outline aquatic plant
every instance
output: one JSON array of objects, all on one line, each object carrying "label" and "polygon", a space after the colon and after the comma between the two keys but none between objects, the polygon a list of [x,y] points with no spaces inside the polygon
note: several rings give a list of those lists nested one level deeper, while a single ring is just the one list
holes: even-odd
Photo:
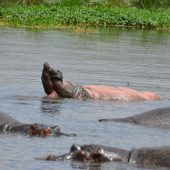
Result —
[{"label": "aquatic plant", "polygon": [[86,6],[92,5],[112,6],[135,6],[141,8],[169,8],[170,6],[170,0],[0,0],[0,5],[9,7],[10,6],[15,6],[19,5],[23,6],[34,5],[41,5],[58,4],[64,6],[77,6],[88,5]]},{"label": "aquatic plant", "polygon": [[21,6],[33,5],[42,4],[46,2],[48,0],[0,0],[0,5],[3,6],[14,6],[23,5]]},{"label": "aquatic plant", "polygon": [[55,27],[61,25],[74,25],[83,26],[102,26],[102,27],[119,25],[120,26],[131,26],[141,28],[156,28],[165,29],[163,28],[170,29],[170,10],[162,10],[164,9],[156,10],[138,9],[133,7],[127,8],[120,7],[100,6],[69,6],[53,5],[49,6],[39,5],[40,6],[16,7],[4,8],[0,8],[0,15],[1,21],[5,22],[9,25],[33,27],[39,26],[48,27]]},{"label": "aquatic plant", "polygon": [[118,6],[125,6],[130,4],[130,0],[0,0],[0,4],[4,6],[13,6],[20,5],[24,6],[28,5],[47,4],[57,4],[65,6],[72,6],[79,5],[77,6],[84,5],[102,5],[107,6],[105,5]]}]

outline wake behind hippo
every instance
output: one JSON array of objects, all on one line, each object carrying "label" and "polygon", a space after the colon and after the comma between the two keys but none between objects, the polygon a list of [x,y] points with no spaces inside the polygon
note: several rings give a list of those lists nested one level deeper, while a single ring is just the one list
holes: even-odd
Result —
[{"label": "wake behind hippo", "polygon": [[61,71],[60,70],[56,70],[52,69],[48,63],[44,63],[44,64],[41,77],[43,86],[45,91],[48,96],[48,97],[55,98],[60,98],[58,97],[65,98],[88,99],[105,100],[109,100],[130,101],[151,100],[160,100],[161,98],[160,96],[152,92],[146,91],[147,92],[142,92],[132,89],[125,87],[110,86],[100,85],[89,85],[75,86],[70,82],[69,81],[63,82],[63,76]]},{"label": "wake behind hippo", "polygon": [[60,131],[60,127],[58,125],[54,126],[50,126],[52,127],[43,124],[33,123],[35,124],[30,124],[22,123],[11,116],[8,115],[8,114],[1,112],[0,113],[0,133],[18,133],[27,134],[33,136],[40,136],[44,137],[53,135],[54,136],[59,136],[63,135],[68,136],[75,136],[75,134],[67,134],[63,133]]},{"label": "wake behind hippo", "polygon": [[93,145],[95,144],[89,145],[80,146],[73,144],[71,148],[69,153],[62,155],[58,156],[54,155],[48,155],[47,157],[43,158],[36,158],[41,160],[56,161],[75,161],[93,163],[114,162],[119,162],[132,164],[139,165],[143,167],[170,167],[170,147],[156,147],[140,148],[136,149],[128,150],[117,148],[108,147],[101,145]]},{"label": "wake behind hippo", "polygon": [[149,127],[167,128],[170,128],[170,107],[165,107],[167,108],[160,108],[149,111],[139,114],[136,115],[123,118],[104,119],[100,119],[99,122],[106,121],[121,122],[142,125]]}]

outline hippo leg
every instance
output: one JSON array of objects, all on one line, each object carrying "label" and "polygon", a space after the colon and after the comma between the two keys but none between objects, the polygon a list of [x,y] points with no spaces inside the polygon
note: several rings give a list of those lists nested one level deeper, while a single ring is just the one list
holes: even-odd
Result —
[{"label": "hippo leg", "polygon": [[49,72],[51,71],[51,67],[50,66],[46,61],[43,66],[42,74],[41,78],[44,89],[44,90],[50,99],[51,98],[59,98],[58,94],[57,94],[53,88],[53,87],[50,76]]},{"label": "hippo leg", "polygon": [[70,85],[72,86],[65,86],[63,83],[63,76],[61,71],[52,69],[50,72],[50,77],[52,82],[53,88],[60,97],[67,98],[74,98],[75,93],[74,90],[74,86]]},{"label": "hippo leg", "polygon": [[44,89],[47,95],[51,94],[53,92],[53,88],[49,73],[49,72],[51,69],[48,63],[45,62],[43,66],[42,74],[41,78]]}]

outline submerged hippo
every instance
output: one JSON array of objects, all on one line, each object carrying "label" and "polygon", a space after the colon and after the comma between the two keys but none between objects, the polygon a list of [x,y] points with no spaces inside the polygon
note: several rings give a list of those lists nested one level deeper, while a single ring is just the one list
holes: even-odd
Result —
[{"label": "submerged hippo", "polygon": [[167,128],[170,128],[170,107],[165,107],[167,108],[160,108],[149,111],[139,114],[136,115],[123,118],[104,119],[100,119],[99,121],[108,121],[121,122],[137,124],[142,125],[149,127]]},{"label": "submerged hippo", "polygon": [[63,82],[63,76],[61,71],[57,70],[55,70],[49,66],[49,64],[45,62],[43,66],[42,75],[41,77],[43,86],[45,91],[48,96],[48,97],[55,98],[60,98],[58,97],[67,98],[88,99],[116,100],[128,101],[149,100],[160,100],[161,98],[160,96],[152,92],[141,92],[125,87],[108,86],[102,85],[89,85],[75,86],[70,82],[69,81]]},{"label": "submerged hippo", "polygon": [[50,126],[45,125],[36,123],[32,124],[30,124],[22,123],[5,113],[1,112],[0,113],[0,132],[3,133],[19,133],[28,134],[32,136],[52,136],[50,135],[58,136],[62,135],[69,136],[73,136],[76,134],[67,134],[63,133],[60,131],[60,127],[58,125],[50,127]]},{"label": "submerged hippo", "polygon": [[145,167],[170,167],[170,147],[161,147],[143,148],[128,150],[117,148],[108,147],[100,145],[89,145],[79,146],[74,144],[71,148],[69,153],[60,156],[50,155],[44,158],[37,158],[37,159],[54,161],[61,160],[66,161],[64,160],[76,161],[94,163],[111,162],[116,161],[124,163],[134,164],[139,165]]}]

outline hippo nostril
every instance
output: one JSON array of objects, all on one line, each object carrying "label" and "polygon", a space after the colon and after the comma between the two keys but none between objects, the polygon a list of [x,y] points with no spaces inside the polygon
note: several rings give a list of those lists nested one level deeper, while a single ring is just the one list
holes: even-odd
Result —
[{"label": "hippo nostril", "polygon": [[42,132],[41,136],[45,136],[43,137],[51,135],[52,133],[50,128],[45,128],[41,130],[43,131]]}]

